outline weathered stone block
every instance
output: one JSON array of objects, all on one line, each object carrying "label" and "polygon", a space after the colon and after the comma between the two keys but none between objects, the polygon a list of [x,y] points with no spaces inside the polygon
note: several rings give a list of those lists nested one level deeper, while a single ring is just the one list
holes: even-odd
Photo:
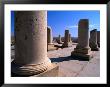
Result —
[{"label": "weathered stone block", "polygon": [[52,67],[48,68],[49,69],[44,72],[37,75],[34,75],[34,77],[57,77],[59,72],[59,66],[55,64],[53,64]]},{"label": "weathered stone block", "polygon": [[91,50],[89,46],[89,23],[88,19],[82,19],[79,21],[78,28],[78,43],[76,47],[72,53],[71,51],[71,56],[74,57],[78,57],[80,60],[80,58],[83,59],[88,59],[89,60],[92,56]]},{"label": "weathered stone block", "polygon": [[97,29],[93,29],[95,30],[91,30],[90,33],[90,41],[89,46],[90,46],[92,51],[98,51],[99,50],[97,42]]}]

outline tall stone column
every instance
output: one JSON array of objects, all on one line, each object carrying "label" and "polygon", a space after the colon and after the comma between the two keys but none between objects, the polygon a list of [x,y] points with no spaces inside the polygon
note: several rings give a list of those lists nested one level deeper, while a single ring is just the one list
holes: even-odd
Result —
[{"label": "tall stone column", "polygon": [[59,40],[61,43],[61,35],[59,35]]},{"label": "tall stone column", "polygon": [[34,75],[41,73],[45,71],[51,66],[51,62],[47,56],[47,25],[47,11],[16,11],[15,14],[15,58],[13,62],[12,63],[12,73],[19,75],[27,76]]},{"label": "tall stone column", "polygon": [[69,42],[72,42],[71,38],[71,34],[69,34]]},{"label": "tall stone column", "polygon": [[90,52],[91,54],[91,48],[89,46],[89,20],[87,19],[80,19],[78,26],[78,44],[74,50],[71,54],[71,56],[79,56],[80,58],[89,59],[91,56]]},{"label": "tall stone column", "polygon": [[62,44],[61,35],[59,35],[58,39],[58,43],[61,44]]},{"label": "tall stone column", "polygon": [[54,47],[54,43],[51,41],[53,41],[52,30],[52,29],[49,25],[47,28],[47,51],[52,50],[56,50],[56,47]]},{"label": "tall stone column", "polygon": [[93,29],[95,30],[90,31],[90,44],[91,50],[96,51],[100,50],[99,49],[97,43],[97,29]]},{"label": "tall stone column", "polygon": [[97,31],[97,42],[99,48],[100,46],[100,31]]},{"label": "tall stone column", "polygon": [[52,43],[53,39],[52,34],[52,30],[50,26],[48,26],[47,29],[47,43],[50,44],[54,44]]},{"label": "tall stone column", "polygon": [[62,46],[64,47],[68,47],[69,45],[69,30],[65,30],[65,33],[64,42]]}]

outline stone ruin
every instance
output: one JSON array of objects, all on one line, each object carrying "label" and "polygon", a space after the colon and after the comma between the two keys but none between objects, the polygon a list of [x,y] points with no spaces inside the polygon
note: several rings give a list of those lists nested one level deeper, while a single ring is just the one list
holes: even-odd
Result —
[{"label": "stone ruin", "polygon": [[15,43],[15,58],[12,62],[11,64],[11,68],[12,76],[36,76],[47,76],[47,74],[51,76],[57,76],[58,74],[58,66],[56,64],[52,64],[50,60],[47,56],[47,23],[47,11],[16,11],[15,14]]},{"label": "stone ruin", "polygon": [[97,31],[97,42],[99,48],[100,46],[100,31]]},{"label": "stone ruin", "polygon": [[90,33],[90,46],[92,51],[98,51],[99,50],[97,42],[97,29],[93,29],[95,30],[91,30]]},{"label": "stone ruin", "polygon": [[56,48],[53,42],[52,29],[49,25],[47,28],[47,51],[59,49],[57,47]]},{"label": "stone ruin", "polygon": [[57,40],[58,44],[63,44],[62,40],[61,39],[61,35],[59,35]]},{"label": "stone ruin", "polygon": [[65,30],[65,31],[64,44],[63,42],[62,47],[69,47],[73,45],[70,43],[69,30]]},{"label": "stone ruin", "polygon": [[89,20],[87,19],[80,19],[78,26],[78,44],[74,50],[74,51],[71,52],[71,56],[74,57],[76,57],[89,60],[89,59],[93,57],[92,55],[91,48],[89,46]]},{"label": "stone ruin", "polygon": [[[59,67],[55,64],[51,63],[50,59],[47,56],[47,50],[49,50],[49,47],[54,47],[54,45],[52,41],[53,39],[52,35],[52,31],[51,27],[47,26],[47,11],[16,11],[15,14],[15,53],[15,59],[12,61],[11,66],[11,70],[12,76],[34,76],[38,77],[45,76],[58,76]],[[90,32],[90,42],[89,39],[89,20],[87,19],[80,19],[78,26],[78,43],[71,53],[71,57],[76,57],[89,60],[90,59],[94,56],[93,55],[91,49],[94,50],[98,50],[98,45],[100,48],[100,32],[99,32],[95,29]],[[59,43],[61,43],[63,48],[64,47],[68,47],[72,45],[71,35],[69,32],[69,30],[65,30],[65,32],[64,43],[62,44],[61,37],[61,35],[59,35]],[[90,48],[89,46],[90,44]]]}]

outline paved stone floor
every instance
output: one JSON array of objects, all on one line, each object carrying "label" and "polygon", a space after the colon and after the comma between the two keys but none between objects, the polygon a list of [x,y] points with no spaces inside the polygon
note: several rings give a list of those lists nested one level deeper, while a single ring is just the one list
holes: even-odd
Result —
[{"label": "paved stone floor", "polygon": [[72,45],[74,46],[62,49],[52,51],[48,51],[48,57],[51,59],[52,63],[57,63],[59,66],[59,76],[64,77],[64,76],[67,77],[99,77],[100,75],[100,51],[93,51],[94,57],[89,61],[80,60],[74,59],[70,57],[71,53],[76,46],[77,45]]},{"label": "paved stone floor", "polygon": [[[71,59],[71,55],[70,57],[72,51],[73,51],[76,46],[76,44],[72,45],[72,47],[65,48],[51,51],[48,51],[48,56],[50,59],[52,63],[57,63],[59,67],[59,77],[99,77],[100,75],[100,51],[93,51],[94,55],[94,57],[89,61],[80,60],[72,58]],[[14,58],[14,50],[13,49],[11,54],[12,56],[12,61]]]}]

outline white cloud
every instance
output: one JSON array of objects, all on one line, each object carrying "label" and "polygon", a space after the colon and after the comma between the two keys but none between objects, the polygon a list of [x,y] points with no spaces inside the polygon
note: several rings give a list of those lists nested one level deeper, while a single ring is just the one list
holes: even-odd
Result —
[{"label": "white cloud", "polygon": [[67,28],[78,28],[78,26],[76,25],[72,25],[74,26],[67,26]]},{"label": "white cloud", "polygon": [[93,24],[89,25],[89,27],[96,27],[94,26],[96,25]]},{"label": "white cloud", "polygon": [[[91,24],[90,23],[89,28],[92,28],[99,27],[99,25],[95,24]],[[78,28],[78,25],[75,25],[71,26],[66,26],[66,28],[71,28],[69,29],[74,28]]]}]

